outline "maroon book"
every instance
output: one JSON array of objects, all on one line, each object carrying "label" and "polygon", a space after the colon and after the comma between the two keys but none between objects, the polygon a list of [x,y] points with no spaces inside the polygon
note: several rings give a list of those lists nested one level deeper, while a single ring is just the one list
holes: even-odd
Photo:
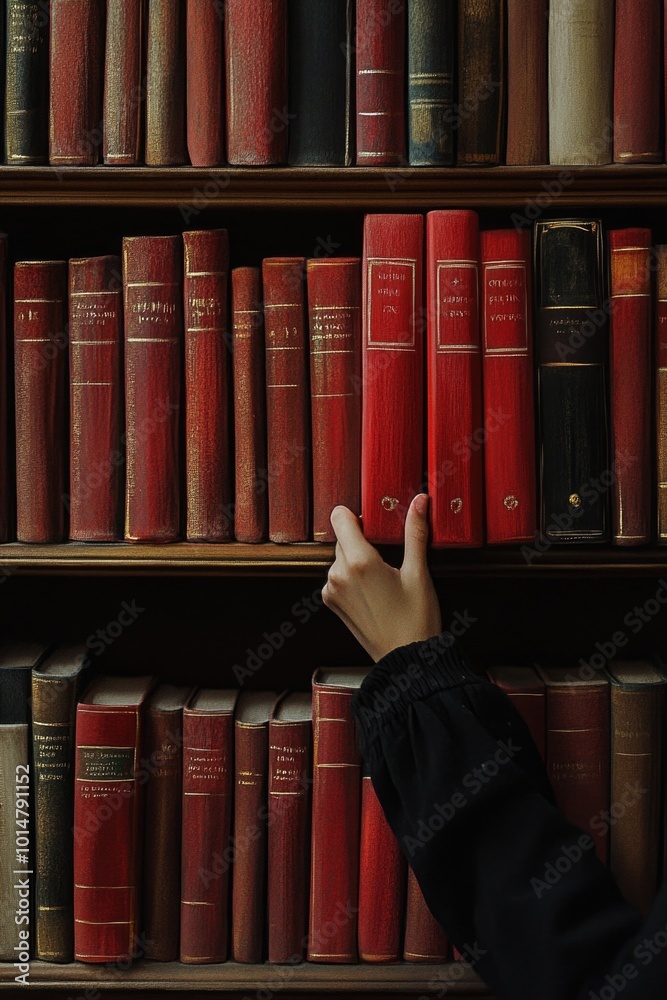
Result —
[{"label": "maroon book", "polygon": [[9,462],[8,395],[7,388],[8,366],[7,316],[8,306],[8,240],[6,234],[0,234],[0,542],[7,542],[10,537],[10,525],[13,505],[10,499],[12,484],[10,479]]},{"label": "maroon book", "polygon": [[103,114],[103,158],[106,165],[135,165],[140,162],[143,110],[145,104],[142,79],[143,65],[142,37],[143,29],[143,0],[107,0]]},{"label": "maroon book", "polygon": [[507,0],[507,123],[506,164],[511,165],[539,165],[549,163],[548,142],[548,44],[548,0]]},{"label": "maroon book", "polygon": [[521,667],[501,666],[492,668],[487,671],[490,680],[495,684],[509,697],[526,724],[542,758],[545,759],[546,732],[546,692],[544,683],[532,667]]},{"label": "maroon book", "polygon": [[398,843],[386,819],[368,773],[362,776],[360,839],[358,929],[359,959],[364,962],[385,963],[400,961],[402,953],[402,929],[405,897],[406,865]]},{"label": "maroon book", "polygon": [[101,142],[101,117],[103,82],[104,7],[100,0],[51,0],[50,15],[50,95],[49,162],[54,166],[77,165],[93,165],[98,162]]},{"label": "maroon book", "polygon": [[356,0],[356,157],[358,166],[396,165],[406,162],[405,107],[405,55],[406,5],[392,0]]},{"label": "maroon book", "polygon": [[183,164],[187,161],[185,107],[185,61],[186,57],[185,6],[181,0],[150,0],[148,11],[146,91],[146,164],[152,166],[166,166]]},{"label": "maroon book", "polygon": [[187,52],[186,71],[187,143],[190,160],[193,166],[206,167],[218,165],[224,162],[224,128],[225,124],[224,87],[224,29],[223,6],[219,0],[187,0],[186,17]]},{"label": "maroon book", "polygon": [[406,916],[403,957],[405,961],[426,964],[437,964],[446,962],[449,956],[449,947],[446,935],[428,908],[421,889],[412,870],[408,868]]},{"label": "maroon book", "polygon": [[614,81],[614,163],[650,163],[663,161],[664,145],[661,126],[661,111],[662,39],[661,35],[662,5],[661,0],[616,0],[615,10]]}]

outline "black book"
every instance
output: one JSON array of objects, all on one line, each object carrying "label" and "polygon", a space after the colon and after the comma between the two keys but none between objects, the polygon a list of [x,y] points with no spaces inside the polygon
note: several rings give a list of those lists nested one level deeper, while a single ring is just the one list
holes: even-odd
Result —
[{"label": "black book", "polygon": [[537,365],[540,448],[540,502],[542,535],[553,542],[606,543],[610,541],[609,498],[614,476],[609,467],[607,368],[608,364],[608,322],[604,307],[606,282],[603,268],[601,223],[597,220],[578,219],[537,222],[535,229],[536,323],[535,345]]},{"label": "black book", "polygon": [[6,82],[5,105],[5,151],[7,163],[17,165],[41,164],[48,162],[48,79],[49,57],[49,4],[22,0],[6,0]]},{"label": "black book", "polygon": [[353,20],[352,0],[289,0],[288,28],[289,42],[289,137],[288,164],[296,166],[343,166],[352,163],[351,132],[353,124],[351,109],[353,48],[352,42]]},{"label": "black book", "polygon": [[455,0],[408,0],[408,111],[409,161],[411,165],[451,165],[454,161],[454,124],[455,18]]},{"label": "black book", "polygon": [[456,135],[458,165],[491,166],[501,164],[503,154],[503,142],[505,79],[505,0],[460,0],[458,11],[458,86],[457,103],[454,110],[454,127]]}]

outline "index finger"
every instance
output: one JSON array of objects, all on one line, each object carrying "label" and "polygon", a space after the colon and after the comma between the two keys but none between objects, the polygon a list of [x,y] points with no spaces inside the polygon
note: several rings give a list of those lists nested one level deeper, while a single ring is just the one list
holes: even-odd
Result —
[{"label": "index finger", "polygon": [[341,553],[347,561],[362,558],[375,551],[372,545],[363,537],[358,517],[345,506],[339,505],[333,509],[330,520],[335,533]]}]

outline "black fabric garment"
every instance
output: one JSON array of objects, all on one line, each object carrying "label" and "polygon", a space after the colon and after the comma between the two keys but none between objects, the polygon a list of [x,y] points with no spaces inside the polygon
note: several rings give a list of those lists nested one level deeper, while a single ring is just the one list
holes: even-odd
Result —
[{"label": "black fabric garment", "polygon": [[569,823],[555,805],[543,764],[522,719],[502,690],[468,670],[452,636],[446,633],[437,638],[396,649],[373,667],[354,699],[354,712],[359,726],[361,750],[385,814],[416,876],[429,907],[454,943],[500,1000],[663,1000],[667,995],[667,881],[659,893],[652,913],[646,921],[624,900],[606,867],[598,860],[586,835]]}]

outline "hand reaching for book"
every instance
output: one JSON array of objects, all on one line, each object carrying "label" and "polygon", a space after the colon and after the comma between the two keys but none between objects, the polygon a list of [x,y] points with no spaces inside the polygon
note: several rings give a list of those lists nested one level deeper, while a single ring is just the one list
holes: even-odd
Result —
[{"label": "hand reaching for book", "polygon": [[331,520],[337,539],[335,559],[322,592],[323,602],[339,616],[375,662],[397,647],[430,638],[441,632],[441,615],[437,595],[427,566],[428,522],[428,496],[420,493],[411,503],[406,519],[404,560],[400,570],[388,565],[373,546],[364,538],[358,518],[347,507],[339,506],[332,511]]}]

